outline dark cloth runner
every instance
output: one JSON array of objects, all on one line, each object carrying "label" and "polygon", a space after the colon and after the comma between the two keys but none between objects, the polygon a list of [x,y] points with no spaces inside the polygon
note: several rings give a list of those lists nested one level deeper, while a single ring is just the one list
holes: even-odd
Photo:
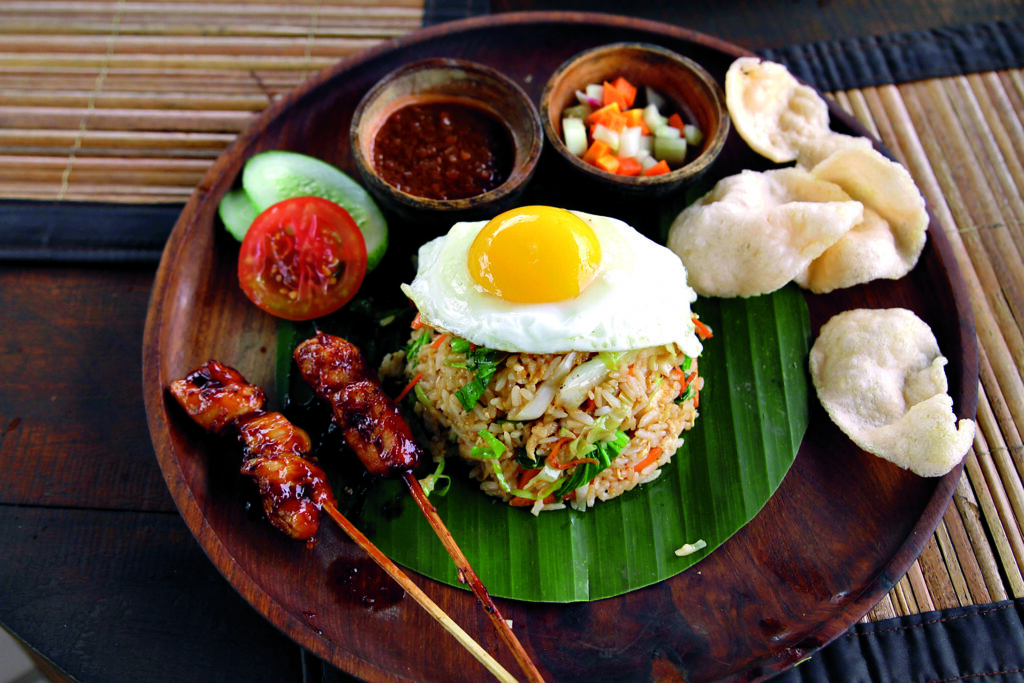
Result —
[{"label": "dark cloth runner", "polygon": [[785,64],[797,76],[825,92],[907,82],[1013,68],[1024,66],[1024,18],[1008,21],[974,24],[948,28],[903,32],[888,35],[841,39],[761,50],[762,57]]},{"label": "dark cloth runner", "polygon": [[774,683],[813,683],[824,681],[851,683],[915,683],[957,681],[1024,681],[1024,600],[1018,599],[983,605],[949,609],[857,625],[807,660],[772,679]]},{"label": "dark cloth runner", "polygon": [[166,240],[185,204],[122,204],[94,202],[27,200],[0,200],[0,261],[26,261],[120,263],[158,263]]}]

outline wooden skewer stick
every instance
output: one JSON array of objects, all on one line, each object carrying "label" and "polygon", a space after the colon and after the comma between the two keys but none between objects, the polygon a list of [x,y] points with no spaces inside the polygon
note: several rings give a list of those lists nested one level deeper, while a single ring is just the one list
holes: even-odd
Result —
[{"label": "wooden skewer stick", "polygon": [[393,562],[374,545],[333,505],[326,503],[321,506],[352,540],[358,545],[419,604],[467,650],[499,680],[505,683],[517,683],[514,677],[455,622],[435,603]]},{"label": "wooden skewer stick", "polygon": [[521,668],[531,683],[544,683],[544,679],[503,617],[465,556],[433,506],[429,501],[419,482],[410,471],[403,473],[403,478],[417,504],[452,558],[460,575],[468,584],[490,618],[502,639],[510,649]]},{"label": "wooden skewer stick", "polygon": [[347,443],[371,474],[379,476],[402,476],[416,502],[455,563],[461,579],[466,580],[531,683],[543,683],[543,679],[505,620],[426,496],[413,471],[424,455],[396,403],[384,393],[378,376],[368,365],[358,348],[343,338],[330,335],[318,330],[316,336],[301,343],[292,354],[301,373],[316,395],[331,404],[334,422],[340,427]]}]

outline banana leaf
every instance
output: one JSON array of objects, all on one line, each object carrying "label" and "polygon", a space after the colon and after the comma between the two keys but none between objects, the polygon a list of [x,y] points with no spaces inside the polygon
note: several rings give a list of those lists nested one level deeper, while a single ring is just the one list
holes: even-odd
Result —
[{"label": "banana leaf", "polygon": [[[801,291],[792,285],[770,295],[746,299],[701,299],[693,308],[715,333],[705,344],[699,367],[705,380],[695,427],[684,434],[685,442],[656,480],[583,512],[568,509],[532,515],[527,508],[513,508],[480,492],[453,457],[445,462],[452,484],[445,495],[432,494],[431,500],[491,595],[528,601],[567,602],[603,599],[662,581],[696,564],[749,522],[777,489],[794,460],[807,425],[809,386],[806,363],[810,340],[809,316]],[[329,428],[316,435],[320,462],[328,472],[343,512],[396,563],[453,586],[461,586],[454,565],[400,481],[371,481],[349,455],[346,462],[330,451],[344,448]],[[409,334],[404,311],[383,312],[370,299],[347,307],[346,313],[317,323],[325,332],[348,337],[375,363],[385,352],[402,348]],[[316,401],[292,371],[291,349],[314,331],[307,325],[283,324],[278,345],[278,387],[288,387],[285,402],[292,412],[313,411],[293,419],[312,431],[326,422],[326,413],[314,414]],[[679,557],[674,551],[688,544],[701,548]],[[379,318],[395,321],[382,327]]]}]

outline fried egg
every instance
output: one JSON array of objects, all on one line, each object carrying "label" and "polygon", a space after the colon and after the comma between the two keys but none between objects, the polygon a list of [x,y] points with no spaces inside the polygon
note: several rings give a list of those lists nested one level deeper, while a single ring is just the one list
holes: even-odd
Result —
[{"label": "fried egg", "polygon": [[694,330],[690,305],[697,297],[687,283],[686,270],[675,253],[645,237],[621,220],[546,206],[528,206],[510,210],[489,221],[456,223],[447,234],[423,245],[418,252],[418,271],[412,283],[401,288],[417,307],[422,321],[484,347],[512,352],[533,353],[558,353],[572,351],[621,351],[675,343],[689,356],[697,357],[702,349]]}]

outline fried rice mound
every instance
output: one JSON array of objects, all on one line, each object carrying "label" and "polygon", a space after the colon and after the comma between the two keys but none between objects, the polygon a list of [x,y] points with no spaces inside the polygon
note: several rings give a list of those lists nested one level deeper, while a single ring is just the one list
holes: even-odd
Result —
[{"label": "fried rice mound", "polygon": [[572,506],[582,511],[657,478],[683,442],[682,433],[694,425],[703,380],[697,373],[697,359],[688,358],[673,344],[628,352],[539,354],[491,352],[488,358],[493,375],[475,402],[463,395],[477,373],[471,345],[427,324],[414,330],[408,349],[389,355],[381,366],[381,375],[405,376],[412,386],[413,408],[431,437],[429,448],[437,464],[453,452],[471,464],[470,476],[479,481],[481,490],[514,506],[530,507],[533,513]]}]

